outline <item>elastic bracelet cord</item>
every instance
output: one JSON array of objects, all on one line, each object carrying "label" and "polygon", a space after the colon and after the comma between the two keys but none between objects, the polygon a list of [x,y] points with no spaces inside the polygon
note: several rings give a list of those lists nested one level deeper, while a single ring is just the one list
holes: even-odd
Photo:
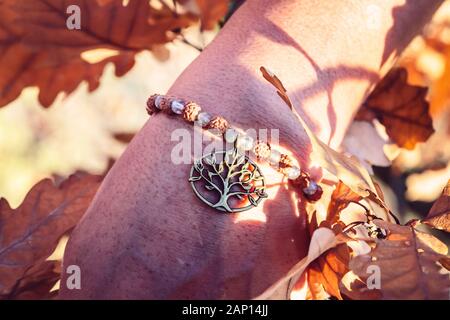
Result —
[{"label": "elastic bracelet cord", "polygon": [[250,136],[243,134],[232,128],[228,121],[224,118],[220,116],[213,116],[207,112],[203,111],[201,107],[196,103],[192,101],[187,101],[179,98],[158,94],[154,94],[147,100],[147,111],[150,116],[160,112],[168,114],[181,116],[184,120],[190,123],[196,123],[206,130],[214,130],[223,136],[224,140],[229,143],[234,143],[239,150],[252,152],[258,161],[264,161],[277,168],[280,172],[286,176],[292,186],[294,186],[297,192],[302,192],[305,198],[310,201],[317,201],[321,196],[323,192],[321,187],[305,172],[298,166],[294,164],[295,162],[291,156],[280,152],[273,146],[266,142],[255,140]]}]

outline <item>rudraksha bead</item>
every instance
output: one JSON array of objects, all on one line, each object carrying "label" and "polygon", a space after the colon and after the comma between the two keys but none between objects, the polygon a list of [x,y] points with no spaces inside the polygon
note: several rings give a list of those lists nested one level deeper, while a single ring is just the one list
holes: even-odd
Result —
[{"label": "rudraksha bead", "polygon": [[[147,107],[146,109],[148,114],[151,115],[152,115],[161,110],[157,108],[156,103],[156,99],[161,96],[157,95],[159,94],[153,94],[147,101]],[[161,99],[160,97],[159,99]]]},{"label": "rudraksha bead", "polygon": [[282,154],[280,158],[279,164],[279,168],[282,170],[293,166],[294,165],[294,161],[293,160],[289,155],[283,154]]},{"label": "rudraksha bead", "polygon": [[271,153],[271,148],[269,144],[265,142],[262,142],[258,141],[255,146],[253,150],[254,153],[258,159],[260,159],[264,160],[269,158]]},{"label": "rudraksha bead", "polygon": [[172,114],[173,113],[171,107],[172,98],[167,96],[162,96],[161,100],[159,104],[159,109],[163,112],[170,114]]},{"label": "rudraksha bead", "polygon": [[193,122],[197,120],[197,117],[198,115],[201,111],[201,107],[197,104],[194,102],[188,102],[185,104],[185,108],[182,115],[183,117],[186,121]]},{"label": "rudraksha bead", "polygon": [[227,120],[222,117],[218,116],[217,116],[213,118],[212,118],[208,124],[207,127],[207,129],[213,129],[217,130],[222,134],[224,134],[227,128],[229,128],[229,124]]}]

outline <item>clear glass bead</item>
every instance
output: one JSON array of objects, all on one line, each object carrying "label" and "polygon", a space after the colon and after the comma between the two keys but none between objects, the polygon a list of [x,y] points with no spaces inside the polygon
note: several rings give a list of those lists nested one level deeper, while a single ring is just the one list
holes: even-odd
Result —
[{"label": "clear glass bead", "polygon": [[243,135],[242,137],[241,135],[237,138],[237,142],[236,144],[237,148],[244,151],[248,151],[252,149],[253,148],[254,140],[249,136]]},{"label": "clear glass bead", "polygon": [[173,113],[178,114],[182,114],[185,107],[185,104],[181,101],[179,100],[175,100],[171,102],[171,109]]},{"label": "clear glass bead", "polygon": [[290,180],[294,180],[298,178],[300,176],[301,172],[300,168],[296,166],[294,166],[287,169],[286,175]]},{"label": "clear glass bead", "polygon": [[211,121],[212,117],[209,113],[205,112],[202,112],[198,114],[197,119],[197,123],[202,127],[204,127]]},{"label": "clear glass bead", "polygon": [[308,187],[304,188],[303,191],[304,193],[308,195],[312,195],[315,194],[318,189],[318,186],[316,182],[312,180],[309,183]]},{"label": "clear glass bead", "polygon": [[270,156],[268,160],[271,165],[275,165],[274,166],[279,164],[281,158],[281,154],[280,152],[276,150],[272,150]]},{"label": "clear glass bead", "polygon": [[162,99],[162,97],[163,96],[159,95],[155,98],[155,102],[154,102],[156,107],[161,110],[160,104]]},{"label": "clear glass bead", "polygon": [[234,143],[236,139],[238,136],[238,132],[235,130],[230,128],[226,130],[224,137],[226,141],[226,142],[230,143]]}]

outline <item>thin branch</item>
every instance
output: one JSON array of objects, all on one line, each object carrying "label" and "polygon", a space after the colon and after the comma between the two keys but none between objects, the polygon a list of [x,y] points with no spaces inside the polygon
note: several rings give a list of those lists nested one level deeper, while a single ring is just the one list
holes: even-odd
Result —
[{"label": "thin branch", "polygon": [[187,40],[185,36],[180,32],[177,37],[179,40],[195,49],[202,53],[203,50],[204,49],[192,43],[188,40]]},{"label": "thin branch", "polygon": [[359,202],[355,201],[350,201],[348,202],[356,204],[362,207],[362,209],[363,207],[366,213],[366,216],[373,216],[370,213],[370,211],[366,206]]},{"label": "thin branch", "polygon": [[344,228],[342,232],[346,233],[347,232],[351,230],[353,230],[353,232],[355,227],[363,224],[367,222],[361,221],[355,221],[351,223]]}]

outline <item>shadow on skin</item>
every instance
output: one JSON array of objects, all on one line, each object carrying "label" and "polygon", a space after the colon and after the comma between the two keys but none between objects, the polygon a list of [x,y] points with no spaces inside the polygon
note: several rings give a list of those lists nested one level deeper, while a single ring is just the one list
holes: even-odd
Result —
[{"label": "shadow on skin", "polygon": [[[422,28],[421,26],[425,25],[431,18],[434,13],[444,0],[440,2],[434,2],[429,5],[433,7],[425,14],[414,9],[417,4],[417,0],[406,0],[403,5],[393,8],[392,12],[393,24],[386,36],[385,41],[385,45],[380,66],[380,68],[389,60],[394,56],[400,54],[407,46],[413,38],[413,37],[419,33]],[[411,21],[413,16],[414,24],[408,23],[409,28],[405,28],[406,21]]]},{"label": "shadow on skin", "polygon": [[[376,82],[379,78],[377,72],[371,71],[365,68],[361,67],[340,66],[335,68],[321,68],[318,64],[306,51],[299,42],[294,39],[276,24],[264,17],[261,20],[261,22],[270,26],[270,30],[274,33],[268,33],[266,28],[255,28],[255,32],[259,33],[274,42],[293,47],[302,55],[304,56],[314,70],[317,78],[315,82],[310,85],[292,93],[292,97],[295,97],[296,103],[294,103],[298,110],[303,110],[306,100],[310,99],[325,92],[327,97],[327,115],[330,128],[330,135],[327,143],[330,144],[336,129],[336,112],[333,103],[332,93],[335,86],[338,82],[348,80],[367,80],[370,82]],[[301,116],[305,116],[303,112]],[[311,123],[310,119],[307,123]]]}]

